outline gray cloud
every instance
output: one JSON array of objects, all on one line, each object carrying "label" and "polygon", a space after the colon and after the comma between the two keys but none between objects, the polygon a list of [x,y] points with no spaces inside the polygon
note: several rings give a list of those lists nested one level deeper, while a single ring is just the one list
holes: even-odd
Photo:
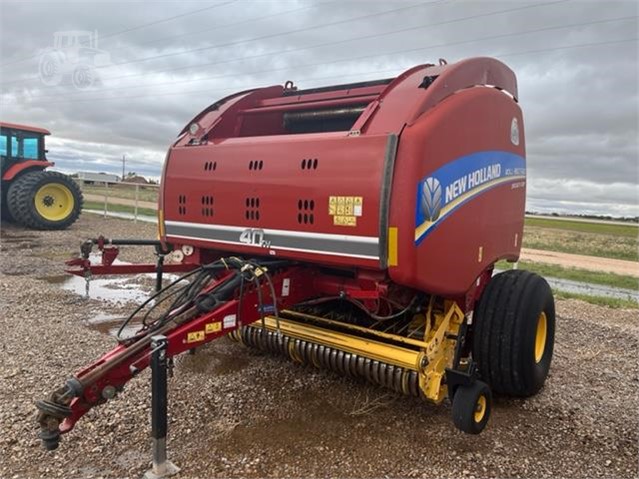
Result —
[{"label": "gray cloud", "polygon": [[[157,177],[168,145],[187,121],[208,104],[239,89],[294,80],[302,87],[394,76],[416,63],[433,62],[442,56],[450,61],[483,54],[500,57],[518,74],[520,100],[525,116],[529,171],[529,209],[593,212],[620,215],[637,215],[638,151],[637,40],[637,4],[633,1],[506,1],[432,0],[421,3],[404,1],[239,1],[229,4],[218,2],[3,2],[0,6],[1,45],[0,74],[0,116],[5,120],[43,125],[54,131],[49,143],[50,154],[64,170],[84,169],[119,172],[121,154],[127,154],[133,170]],[[112,66],[100,69],[102,84],[84,93],[67,84],[54,87],[43,86],[38,77],[38,57],[52,42],[54,31],[99,30],[101,48],[110,54]],[[164,22],[166,18],[217,4],[222,6]],[[156,21],[160,23],[144,28],[134,27]]]}]

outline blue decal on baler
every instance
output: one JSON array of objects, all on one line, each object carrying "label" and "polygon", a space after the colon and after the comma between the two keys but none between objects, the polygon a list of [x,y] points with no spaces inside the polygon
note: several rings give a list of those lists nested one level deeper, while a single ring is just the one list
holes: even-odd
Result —
[{"label": "blue decal on baler", "polygon": [[461,157],[443,166],[419,181],[417,191],[415,243],[419,244],[434,228],[458,207],[469,200],[493,187],[508,182],[526,180],[526,166],[524,157],[506,151],[484,151]]}]

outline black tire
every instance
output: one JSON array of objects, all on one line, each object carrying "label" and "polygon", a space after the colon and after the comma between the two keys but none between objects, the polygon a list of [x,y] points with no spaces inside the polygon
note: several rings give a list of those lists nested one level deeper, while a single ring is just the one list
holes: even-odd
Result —
[{"label": "black tire", "polygon": [[453,422],[458,429],[468,434],[478,434],[483,431],[487,424],[492,410],[492,394],[488,384],[478,380],[469,385],[464,385],[457,387],[453,398],[452,411]]},{"label": "black tire", "polygon": [[2,184],[0,187],[0,219],[3,221],[13,222],[14,219],[9,211],[8,206],[7,194],[9,187],[9,183],[2,182]]},{"label": "black tire", "polygon": [[[28,228],[43,230],[57,230],[66,229],[77,220],[81,212],[83,202],[83,198],[80,188],[72,179],[61,173],[50,171],[38,171],[25,174],[12,182],[7,193],[8,209],[15,221]],[[52,210],[52,215],[43,214],[36,206],[37,194],[44,186],[53,186],[69,193],[65,203],[61,203],[56,197],[46,196],[47,208],[64,208],[63,216],[55,217],[56,210]]]},{"label": "black tire", "polygon": [[494,276],[482,294],[473,317],[473,357],[477,364],[480,377],[489,384],[493,392],[509,396],[528,397],[534,395],[543,387],[549,371],[553,353],[555,329],[555,306],[551,289],[545,279],[534,273],[521,270],[509,270]]}]

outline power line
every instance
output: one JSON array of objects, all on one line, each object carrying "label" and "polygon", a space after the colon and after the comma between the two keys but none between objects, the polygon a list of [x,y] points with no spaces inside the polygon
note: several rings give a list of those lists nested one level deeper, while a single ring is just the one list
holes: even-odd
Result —
[{"label": "power line", "polygon": [[501,58],[517,56],[524,56],[530,54],[543,53],[553,51],[558,51],[571,49],[592,47],[599,46],[606,46],[608,45],[638,41],[639,37],[634,38],[624,39],[605,41],[579,44],[555,47],[529,50],[518,52],[514,52],[498,55]]},{"label": "power line", "polygon": [[333,0],[324,2],[310,4],[305,6],[289,10],[282,11],[257,17],[246,19],[231,23],[222,24],[195,31],[191,31],[184,33],[160,38],[145,42],[142,42],[137,45],[146,45],[168,40],[172,40],[178,38],[195,35],[211,31],[222,29],[226,29],[237,26],[260,21],[270,18],[277,17],[315,8],[319,6],[323,6],[335,3],[339,3],[340,0]]},{"label": "power line", "polygon": [[[436,0],[429,2],[424,2],[384,11],[340,20],[298,29],[261,36],[251,38],[237,41],[204,47],[148,57],[141,58],[113,64],[96,67],[96,69],[109,68],[122,65],[147,61],[170,56],[176,56],[193,52],[237,45],[270,38],[322,28],[329,26],[333,26],[360,20],[384,15],[414,8],[444,3],[452,0]],[[23,83],[25,79],[19,79],[0,83],[2,85],[6,85],[14,83]],[[129,76],[113,77],[110,79],[115,79],[139,75],[127,75]],[[558,0],[556,3],[566,2],[571,0]],[[34,80],[38,78],[34,76],[26,80]],[[140,76],[148,75],[146,72]],[[195,66],[190,66],[187,68],[192,68]],[[329,4],[334,2],[325,2]]]},{"label": "power line", "polygon": [[557,0],[557,1],[512,8],[480,14],[457,18],[449,20],[416,26],[391,30],[386,32],[348,38],[348,39],[326,42],[306,47],[300,47],[238,58],[227,60],[172,68],[161,70],[155,70],[138,74],[107,77],[106,80],[112,80],[146,76],[152,74],[173,72],[197,67],[210,66],[238,62],[246,60],[266,57],[278,54],[283,54],[336,45],[364,39],[377,38],[388,35],[407,32],[429,27],[446,25],[474,19],[512,12],[527,9],[564,3],[573,0]]},{"label": "power line", "polygon": [[[123,30],[100,36],[101,39],[109,38],[152,26],[171,21],[176,19],[181,18],[205,11],[217,8],[237,2],[239,0],[231,0],[221,3],[220,3],[195,10],[172,16],[162,19],[128,28]],[[14,60],[13,60],[0,65],[0,69],[8,65],[21,62],[38,57],[38,54],[23,58]],[[82,44],[86,45],[89,43],[83,40]]]},{"label": "power line", "polygon": [[[191,31],[181,34],[158,38],[149,41],[137,43],[136,46],[142,46],[183,37],[195,35],[215,30],[225,29],[259,21],[274,17],[279,17],[293,13],[314,8],[320,5],[326,5],[339,2],[339,0],[332,0],[325,2],[312,4],[298,8],[242,20],[236,22],[221,24],[195,31]],[[0,85],[6,85],[25,82],[25,79],[18,79],[5,82],[0,82]],[[109,79],[127,78],[126,74],[125,76],[111,77]],[[37,79],[36,77],[31,77],[26,80],[32,80]],[[127,48],[119,48],[114,51],[124,50]],[[109,50],[109,54],[113,54],[114,50]]]},{"label": "power line", "polygon": [[[143,95],[135,95],[123,97],[94,98],[38,103],[37,106],[44,106],[53,104],[68,103],[121,100],[128,100],[153,97],[160,97],[198,94],[205,93],[210,94],[215,93],[239,91],[243,89],[249,88],[254,85],[237,85],[231,88],[219,89],[204,89],[189,91],[171,92]],[[516,52],[508,52],[501,54],[491,54],[491,56],[501,58],[557,51],[581,48],[586,48],[639,41],[639,37],[631,38],[569,45]],[[315,76],[306,78],[297,78],[296,81],[303,81],[324,80],[336,78],[345,78],[353,76],[357,76],[361,77],[365,75],[386,73],[402,71],[406,69],[396,68],[391,69],[379,70],[360,72],[349,74],[340,74],[322,77]]]},{"label": "power line", "polygon": [[[565,3],[572,0],[560,0],[543,4],[530,5],[489,12],[432,23],[419,25],[414,27],[403,28],[392,30],[386,32],[360,36],[347,39],[321,43],[321,44],[274,52],[209,63],[208,65],[215,65],[233,63],[256,58],[286,53],[336,45],[365,39],[380,38],[385,36],[437,26],[452,24],[480,18],[503,14],[530,8]],[[225,78],[236,76],[236,74],[230,74],[221,76],[207,77],[196,79],[177,80],[146,85],[141,85],[125,86],[102,89],[101,91],[116,91],[137,88],[146,88],[153,86],[204,81],[212,79]],[[106,81],[133,76],[146,76],[151,73],[145,73],[140,75],[132,75],[121,77],[109,77],[105,78]],[[282,69],[273,69],[269,70],[248,73],[246,74],[259,73],[269,73],[275,71],[279,71]],[[84,95],[88,92],[73,92],[65,95],[66,96]],[[184,67],[179,67],[155,73],[161,73],[180,70],[184,69]],[[43,95],[38,98],[47,98],[53,96],[60,96],[59,95]],[[370,55],[372,56],[354,57],[357,59],[373,57],[378,55]],[[345,60],[337,60],[340,61],[349,61],[354,58],[350,58]]]},{"label": "power line", "polygon": [[101,37],[102,39],[116,36],[133,31],[171,21],[205,11],[218,8],[235,3],[239,0],[230,0],[228,1],[212,5],[202,8],[162,19],[156,21],[122,30],[117,32],[105,35]]},{"label": "power line", "polygon": [[[597,20],[572,24],[546,27],[519,32],[514,32],[489,36],[468,40],[456,41],[416,48],[407,50],[403,49],[393,51],[380,54],[373,54],[354,57],[326,62],[318,62],[309,64],[288,66],[248,72],[244,73],[240,75],[235,73],[202,78],[158,83],[153,85],[141,85],[106,89],[102,91],[113,91],[126,90],[138,88],[148,88],[152,86],[171,85],[223,79],[259,74],[270,73],[295,69],[314,67],[380,57],[403,53],[410,53],[435,48],[452,46],[483,41],[499,39],[523,35],[577,27],[588,26],[596,24],[607,23],[638,18],[635,16],[629,16],[610,19]],[[37,98],[48,98],[60,95],[44,95]],[[68,94],[64,97],[81,94],[85,92],[78,92],[74,93]]]},{"label": "power line", "polygon": [[[382,12],[352,18],[314,26],[298,30],[294,30],[270,35],[268,37],[284,35],[302,31],[336,25],[371,17],[372,16],[379,16],[405,9],[444,3],[453,0],[438,0],[426,3],[422,3]],[[204,66],[227,63],[223,61],[206,64],[199,64],[156,71],[152,71],[139,74],[115,76],[104,78],[107,80],[111,80],[142,76],[146,76],[156,73],[161,73]],[[358,38],[335,42],[330,42],[314,46],[291,49],[280,52],[275,52],[236,59],[230,61],[239,61],[282,53],[299,51],[322,46],[337,44],[354,40]],[[211,49],[226,46],[230,46],[260,40],[267,37],[254,37],[256,38],[241,40],[236,42],[209,46],[204,48]],[[100,68],[107,68],[133,62],[144,61],[158,57],[148,57],[144,58],[105,66]],[[7,85],[15,83],[22,83],[26,80],[33,80],[38,78],[36,76],[26,79],[21,79],[4,82],[0,82],[0,85]],[[272,14],[254,19],[248,20],[225,26],[227,27],[259,20],[276,15]],[[190,50],[172,53],[171,55],[177,55],[190,52]],[[311,7],[305,7],[288,12],[298,11],[306,9]],[[339,0],[329,1],[324,4],[336,3]],[[558,3],[572,0],[560,0]],[[359,38],[368,38],[369,36]]]},{"label": "power line", "polygon": [[165,58],[209,50],[217,48],[232,46],[291,34],[338,25],[360,20],[389,14],[416,8],[444,2],[448,0],[434,0],[436,1],[426,2],[405,6],[393,9],[340,20],[287,31],[269,34],[238,41],[213,45],[174,52],[115,63],[114,66],[119,66],[128,64],[144,62],[162,58]]}]

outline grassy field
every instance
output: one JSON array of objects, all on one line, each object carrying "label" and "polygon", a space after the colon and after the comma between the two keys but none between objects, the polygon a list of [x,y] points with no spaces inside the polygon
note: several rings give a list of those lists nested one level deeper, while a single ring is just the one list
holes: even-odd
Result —
[{"label": "grassy field", "polygon": [[555,290],[553,290],[555,297],[561,299],[578,299],[593,304],[619,309],[639,309],[639,303],[632,299],[623,299],[600,296],[592,296],[583,294],[571,293]]},{"label": "grassy field", "polygon": [[589,233],[610,234],[622,236],[636,237],[639,232],[639,226],[632,224],[624,225],[605,223],[578,221],[567,219],[550,219],[534,217],[526,217],[526,226],[548,228],[575,231]]},{"label": "grassy field", "polygon": [[[594,284],[598,284],[612,287],[636,290],[639,286],[639,280],[634,277],[610,273],[586,270],[587,269],[567,268],[550,264],[519,261],[518,268],[535,272],[543,276]],[[511,269],[512,264],[504,261],[497,263],[496,268],[504,270]]]},{"label": "grassy field", "polygon": [[535,218],[526,218],[523,241],[523,246],[527,248],[593,256],[634,261],[639,261],[639,241],[638,236],[639,230],[636,226],[598,223],[592,223],[563,220]]},{"label": "grassy field", "polygon": [[[542,276],[593,284],[597,284],[612,287],[636,290],[639,285],[639,279],[632,277],[610,273],[598,272],[574,268],[564,268],[560,266],[538,263],[532,263],[521,261],[517,264],[519,269],[536,272]],[[567,299],[579,299],[594,304],[606,306],[614,308],[626,308],[639,309],[639,303],[633,299],[622,299],[603,296],[590,295],[553,290],[556,297]],[[497,269],[505,270],[512,268],[512,264],[504,261],[495,264]]]}]

